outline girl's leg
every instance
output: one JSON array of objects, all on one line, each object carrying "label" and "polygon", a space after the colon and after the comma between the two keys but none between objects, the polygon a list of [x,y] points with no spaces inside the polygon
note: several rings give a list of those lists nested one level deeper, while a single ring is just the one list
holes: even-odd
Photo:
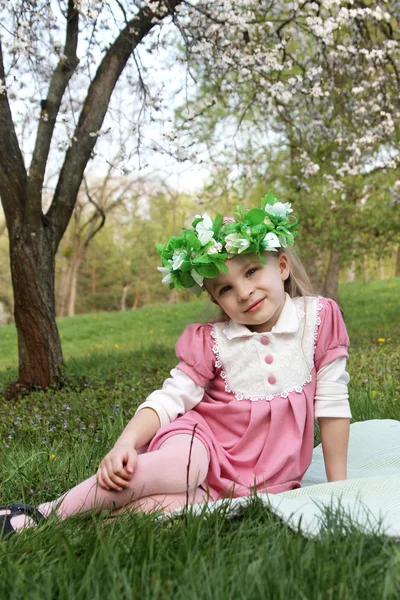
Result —
[{"label": "girl's leg", "polygon": [[[139,455],[136,468],[131,479],[129,487],[121,491],[107,491],[97,485],[96,476],[90,478],[77,485],[55,501],[42,504],[37,508],[45,517],[54,511],[61,520],[75,514],[96,508],[98,512],[118,508],[136,501],[140,498],[163,494],[163,495],[185,493],[187,487],[191,490],[195,490],[205,479],[208,471],[209,461],[207,449],[199,439],[189,434],[179,434],[169,438],[155,451]],[[13,517],[11,524],[15,529],[34,525],[33,521],[28,517],[22,515]],[[190,465],[188,464],[191,450]]]},{"label": "girl's leg", "polygon": [[188,495],[184,492],[173,494],[155,494],[151,496],[143,497],[117,510],[113,511],[112,516],[132,511],[151,513],[161,509],[164,512],[169,512],[187,505],[187,501],[190,504],[201,504],[206,502],[209,498],[208,494],[203,489],[197,488],[194,490],[190,490]]}]

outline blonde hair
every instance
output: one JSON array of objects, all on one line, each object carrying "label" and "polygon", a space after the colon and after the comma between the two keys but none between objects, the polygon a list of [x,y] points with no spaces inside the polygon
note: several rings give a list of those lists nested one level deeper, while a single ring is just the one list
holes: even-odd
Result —
[{"label": "blonde hair", "polygon": [[307,296],[317,296],[316,290],[315,290],[295,249],[290,247],[285,248],[280,248],[278,251],[277,256],[284,255],[288,258],[290,269],[289,277],[284,281],[284,290],[288,293],[290,297]]}]

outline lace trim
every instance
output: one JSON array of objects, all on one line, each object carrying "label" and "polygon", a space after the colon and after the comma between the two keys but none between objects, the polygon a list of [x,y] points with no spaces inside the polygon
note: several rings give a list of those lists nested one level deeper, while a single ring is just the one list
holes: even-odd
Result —
[{"label": "lace trim", "polygon": [[[212,350],[216,357],[215,367],[221,368],[220,376],[225,382],[225,391],[234,394],[237,401],[246,400],[257,401],[264,400],[269,401],[277,397],[287,398],[291,392],[301,393],[304,386],[312,381],[312,374],[310,372],[305,381],[300,385],[289,389],[282,392],[266,396],[247,396],[240,393],[236,393],[232,390],[227,381],[227,376],[221,360],[215,331],[214,324],[210,323],[208,324],[212,327],[211,336],[214,340],[214,344]],[[313,357],[315,353],[319,328],[321,324],[321,319],[319,314],[323,307],[321,302],[322,298],[321,296],[317,296],[317,302],[316,309],[317,313],[314,332]],[[305,315],[305,311],[296,305],[297,313],[299,318],[303,318]]]}]

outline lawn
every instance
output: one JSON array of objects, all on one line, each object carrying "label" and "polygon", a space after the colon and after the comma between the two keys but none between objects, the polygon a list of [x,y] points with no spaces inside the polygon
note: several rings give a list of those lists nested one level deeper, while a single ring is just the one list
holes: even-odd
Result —
[{"label": "lawn", "polygon": [[[38,531],[25,532],[6,544],[0,543],[0,599],[134,599],[223,599],[227,598],[318,599],[391,599],[400,596],[400,546],[378,533],[367,537],[350,526],[347,536],[333,525],[317,540],[310,541],[286,528],[254,499],[251,506],[233,519],[227,519],[222,510],[206,518],[188,516],[161,521],[152,516],[136,514],[106,524],[101,518],[82,520],[74,518],[61,523],[49,522]],[[36,504],[54,497],[94,472],[99,462],[137,406],[153,389],[159,386],[175,362],[173,347],[178,335],[189,322],[208,319],[213,311],[199,301],[187,304],[147,308],[132,312],[85,315],[59,321],[66,365],[63,390],[36,393],[22,399],[16,404],[0,399],[0,503],[23,500]],[[377,418],[399,418],[400,279],[341,285],[340,293],[342,306],[352,342],[349,365],[351,380],[350,393],[354,420]],[[0,327],[0,388],[16,375],[16,335],[13,326]]]}]

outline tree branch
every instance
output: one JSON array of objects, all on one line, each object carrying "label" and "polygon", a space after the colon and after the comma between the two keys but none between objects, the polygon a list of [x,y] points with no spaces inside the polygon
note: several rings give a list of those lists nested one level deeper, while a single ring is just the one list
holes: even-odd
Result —
[{"label": "tree branch", "polygon": [[[17,211],[21,210],[26,196],[27,175],[23,158],[16,134],[8,99],[7,91],[5,88],[0,94],[0,194],[8,229],[11,230]],[[2,46],[0,37],[0,84],[5,87],[5,73],[3,59]]]},{"label": "tree branch", "polygon": [[89,160],[97,139],[97,133],[101,127],[107,111],[111,95],[118,80],[129,58],[136,47],[155,25],[153,18],[160,20],[172,13],[181,0],[171,0],[167,3],[159,0],[159,12],[155,13],[147,6],[141,9],[122,31],[108,50],[100,64],[95,77],[90,86],[70,147],[67,152],[54,195],[53,200],[47,215],[53,229],[55,245],[57,247],[67,226],[71,216],[85,168]]},{"label": "tree branch", "polygon": [[[91,195],[87,182],[86,178],[84,176],[84,181],[85,191],[88,199],[90,203],[94,205],[96,212],[92,216],[90,220],[82,227],[82,231],[88,224],[92,224],[84,238],[83,246],[86,248],[91,240],[96,234],[103,227],[105,223],[106,217],[105,211],[96,203]],[[100,222],[96,227],[96,221],[100,216]]]},{"label": "tree branch", "polygon": [[71,77],[74,72],[79,61],[76,54],[79,28],[79,15],[73,0],[68,0],[66,38],[63,55],[53,73],[49,86],[47,98],[42,101],[42,108],[38,128],[35,146],[29,171],[29,187],[28,191],[29,201],[35,203],[41,203],[41,195],[45,171],[55,124],[65,90]]}]

